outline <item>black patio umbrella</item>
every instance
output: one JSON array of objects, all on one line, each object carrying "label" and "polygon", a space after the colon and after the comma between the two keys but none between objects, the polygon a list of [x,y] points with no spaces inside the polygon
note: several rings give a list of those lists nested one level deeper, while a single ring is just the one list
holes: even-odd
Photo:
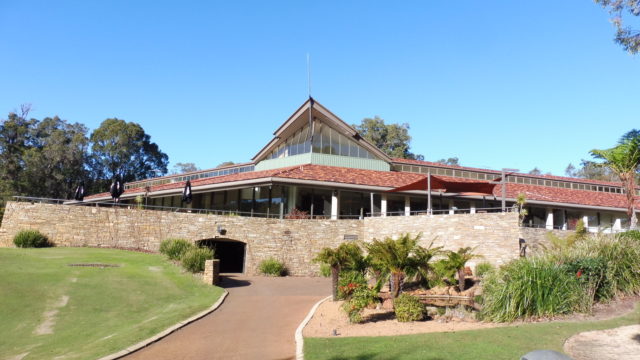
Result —
[{"label": "black patio umbrella", "polygon": [[81,202],[83,201],[85,194],[85,188],[84,181],[81,181],[77,188],[76,189],[74,195],[74,199]]},{"label": "black patio umbrella", "polygon": [[192,200],[192,195],[191,184],[189,180],[187,180],[185,186],[183,190],[182,199],[183,202],[187,204],[190,204]]},{"label": "black patio umbrella", "polygon": [[121,180],[119,175],[116,175],[110,187],[110,193],[114,202],[119,202],[119,198],[124,192],[124,188]]}]

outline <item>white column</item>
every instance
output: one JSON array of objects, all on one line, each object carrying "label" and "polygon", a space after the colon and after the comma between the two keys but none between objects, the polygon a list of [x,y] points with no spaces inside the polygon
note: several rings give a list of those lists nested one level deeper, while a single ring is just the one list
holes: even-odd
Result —
[{"label": "white column", "polygon": [[553,210],[554,209],[548,208],[546,210],[546,229],[552,230],[554,225],[554,221]]},{"label": "white column", "polygon": [[410,216],[410,210],[411,212],[410,205],[410,198],[409,196],[405,196],[404,201],[405,199],[405,205],[404,209],[405,213],[405,216]]},{"label": "white column", "polygon": [[476,212],[476,208],[475,203],[474,201],[470,201],[470,212],[471,214],[475,214]]},{"label": "white column", "polygon": [[288,200],[287,208],[285,213],[290,213],[296,206],[297,197],[298,191],[298,187],[296,186],[289,186],[288,189],[288,196],[289,202]]},{"label": "white column", "polygon": [[387,216],[387,195],[386,193],[382,193],[381,196],[381,203],[380,210],[382,218]]},{"label": "white column", "polygon": [[613,225],[613,229],[614,231],[618,231],[622,230],[622,219],[620,218],[615,218],[614,224]]},{"label": "white column", "polygon": [[454,204],[453,200],[449,200],[448,203],[449,210],[449,214],[454,214],[455,210],[454,212],[453,206],[454,208]]},{"label": "white column", "polygon": [[331,219],[333,220],[337,220],[338,218],[339,200],[338,196],[339,194],[337,190],[334,190],[332,194],[331,203]]},{"label": "white column", "polygon": [[583,219],[585,229],[587,229],[587,232],[589,228],[588,217],[586,214],[582,219]]}]

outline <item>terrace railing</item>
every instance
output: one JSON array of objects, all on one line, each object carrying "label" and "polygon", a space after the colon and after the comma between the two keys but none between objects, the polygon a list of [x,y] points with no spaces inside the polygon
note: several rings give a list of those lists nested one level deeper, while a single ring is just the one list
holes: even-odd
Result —
[{"label": "terrace railing", "polygon": [[[207,209],[187,207],[173,207],[142,204],[121,203],[112,201],[82,202],[73,200],[20,196],[13,196],[14,201],[23,202],[77,206],[102,207],[113,207],[127,209],[133,209],[163,211],[181,213],[204,214],[231,216],[237,216],[282,219],[297,219],[324,220],[332,218],[328,215],[306,214],[285,214],[281,206],[280,211],[274,212],[267,212],[245,211],[222,209]],[[501,207],[491,207],[493,208],[453,209],[444,209],[432,210],[431,215],[465,214],[474,213],[491,213],[502,212]],[[350,219],[361,220],[365,217],[379,217],[384,215],[380,212],[362,212],[361,214],[347,215],[339,215],[338,219]],[[386,213],[386,216],[405,216],[405,211],[392,211]],[[409,215],[413,216],[420,215],[425,215],[429,213],[426,209],[425,210],[410,211]],[[514,208],[507,208],[506,212],[513,212]]]},{"label": "terrace railing", "polygon": [[[611,225],[608,226],[588,226],[587,231],[591,233],[603,233],[607,234],[612,233],[617,233],[627,231],[629,230],[625,228],[618,228]],[[542,229],[551,230],[555,230],[574,231],[575,227],[571,228],[566,225],[567,224],[561,225],[548,226],[544,224],[530,224],[524,223],[521,227],[530,228]]]}]

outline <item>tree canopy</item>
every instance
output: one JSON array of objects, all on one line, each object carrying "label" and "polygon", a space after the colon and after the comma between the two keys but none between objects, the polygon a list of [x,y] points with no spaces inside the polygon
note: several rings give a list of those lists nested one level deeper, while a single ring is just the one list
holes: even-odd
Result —
[{"label": "tree canopy", "polygon": [[579,168],[570,163],[565,170],[565,175],[569,177],[581,178],[593,180],[608,181],[614,182],[619,181],[619,179],[616,174],[606,167],[598,166],[596,162],[588,160],[582,160]]},{"label": "tree canopy", "polygon": [[126,182],[163,175],[167,173],[168,156],[160,150],[157,144],[151,142],[150,137],[139,124],[115,118],[111,118],[103,121],[99,127],[91,135],[90,140],[92,144],[91,150],[94,162],[93,167],[97,178],[113,178],[118,174]]},{"label": "tree canopy", "polygon": [[41,197],[67,198],[71,193],[77,181],[85,177],[86,173],[86,167],[88,140],[86,136],[87,130],[84,125],[77,123],[70,123],[57,117],[48,117],[42,120],[28,119],[28,110],[23,109],[22,114],[10,113],[6,119],[0,121],[0,193],[7,195],[29,195]]},{"label": "tree canopy", "polygon": [[460,165],[458,157],[449,157],[451,158],[437,160],[436,162],[439,163],[447,165],[453,165],[458,166]]},{"label": "tree canopy", "polygon": [[625,16],[640,16],[640,1],[636,0],[595,0],[595,2],[599,4],[604,8],[608,10],[612,17],[611,20],[616,29],[616,33],[615,40],[618,44],[622,45],[624,49],[632,54],[637,54],[640,50],[640,30],[627,26],[626,27]]},{"label": "tree canopy", "polygon": [[178,174],[192,172],[200,170],[196,165],[195,163],[190,163],[192,162],[186,163],[178,162],[173,166],[173,170],[172,173],[174,174]]},{"label": "tree canopy", "polygon": [[389,156],[393,158],[414,159],[423,160],[424,156],[415,154],[410,151],[411,136],[409,134],[410,125],[406,123],[400,124],[386,124],[384,120],[377,116],[373,118],[364,118],[359,125],[352,125],[359,133],[362,137],[374,145]]},{"label": "tree canopy", "polygon": [[116,119],[108,119],[88,137],[88,128],[81,123],[71,123],[56,116],[39,119],[29,118],[29,106],[23,106],[20,111],[9,113],[6,119],[0,119],[0,201],[14,195],[25,195],[39,197],[66,199],[71,198],[75,189],[81,181],[85,181],[85,188],[90,192],[102,192],[107,190],[110,179],[116,174],[120,174],[126,182],[165,174],[168,159],[150,139],[140,125]]},{"label": "tree canopy", "polygon": [[221,163],[216,166],[216,168],[232,165],[236,164],[232,161],[225,161]]}]

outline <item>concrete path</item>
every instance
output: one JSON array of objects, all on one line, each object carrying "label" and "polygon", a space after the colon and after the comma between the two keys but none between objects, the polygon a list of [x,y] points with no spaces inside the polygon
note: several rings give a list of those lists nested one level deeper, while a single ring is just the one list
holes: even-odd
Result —
[{"label": "concrete path", "polygon": [[614,360],[623,359],[627,360],[640,359],[640,325],[631,325],[611,329],[579,333],[568,339],[564,346],[564,350],[576,360]]},{"label": "concrete path", "polygon": [[289,277],[282,278],[248,277],[234,274],[224,277],[221,284],[229,293],[224,303],[216,311],[157,342],[126,357],[127,360],[142,359],[148,360],[213,359],[295,359],[295,345],[294,334],[297,327],[304,318],[314,303],[331,294],[330,279]]}]

